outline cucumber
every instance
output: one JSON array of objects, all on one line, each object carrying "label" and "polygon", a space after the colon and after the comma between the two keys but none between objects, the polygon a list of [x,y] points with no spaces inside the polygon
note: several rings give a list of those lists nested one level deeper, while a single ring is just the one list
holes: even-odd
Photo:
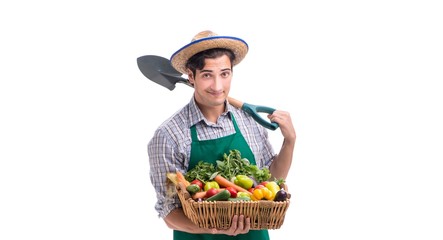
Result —
[{"label": "cucumber", "polygon": [[237,197],[235,198],[229,198],[228,201],[235,201],[233,202],[238,201],[250,201],[251,199],[247,197]]},{"label": "cucumber", "polygon": [[191,195],[196,193],[196,192],[200,191],[200,187],[196,184],[192,184],[188,186],[187,185],[186,189]]},{"label": "cucumber", "polygon": [[225,189],[216,194],[206,199],[206,201],[225,201],[229,199],[230,197],[230,192],[227,190]]}]

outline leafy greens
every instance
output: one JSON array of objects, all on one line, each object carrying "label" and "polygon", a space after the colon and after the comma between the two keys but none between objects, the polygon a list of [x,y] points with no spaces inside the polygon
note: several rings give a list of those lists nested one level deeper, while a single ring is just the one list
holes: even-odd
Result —
[{"label": "leafy greens", "polygon": [[201,161],[192,169],[188,171],[185,175],[186,179],[190,181],[194,179],[198,179],[204,182],[208,181],[212,179],[219,174],[227,179],[231,179],[238,175],[245,175],[253,178],[255,181],[260,182],[268,180],[271,178],[271,173],[267,167],[260,169],[257,165],[251,164],[247,158],[242,158],[239,150],[234,149],[229,151],[229,154],[224,154],[222,160],[216,160],[216,165],[206,162]]}]

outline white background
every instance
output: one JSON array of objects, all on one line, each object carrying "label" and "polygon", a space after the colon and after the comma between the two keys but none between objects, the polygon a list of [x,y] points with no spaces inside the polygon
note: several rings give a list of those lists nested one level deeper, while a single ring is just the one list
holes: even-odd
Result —
[{"label": "white background", "polygon": [[[200,31],[210,29],[220,34],[241,37],[249,43],[250,50],[245,60],[235,68],[232,96],[249,103],[271,106],[291,112],[298,136],[294,160],[287,182],[294,197],[281,229],[270,231],[273,239],[381,239],[443,239],[442,152],[443,8],[434,1],[262,1],[41,1],[10,1],[0,3],[0,160],[0,239],[172,239],[172,233],[157,216],[154,207],[155,195],[148,176],[149,170],[146,145],[158,125],[190,100],[192,89],[182,85],[171,92],[147,79],[138,71],[136,57],[151,54],[168,57]],[[281,137],[279,130],[269,133],[277,151],[280,147]]]}]

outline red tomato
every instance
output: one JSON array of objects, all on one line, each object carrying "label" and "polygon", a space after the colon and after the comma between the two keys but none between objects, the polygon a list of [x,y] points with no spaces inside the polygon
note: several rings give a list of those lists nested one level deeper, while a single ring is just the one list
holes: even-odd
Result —
[{"label": "red tomato", "polygon": [[262,185],[260,184],[255,187],[257,189],[265,188],[265,185]]},{"label": "red tomato", "polygon": [[231,198],[236,198],[237,196],[237,190],[232,187],[227,187],[226,190],[228,190],[230,192]]},{"label": "red tomato", "polygon": [[264,181],[260,183],[257,185],[261,185],[266,186],[266,185],[268,182],[269,181]]},{"label": "red tomato", "polygon": [[207,190],[206,193],[205,197],[209,198],[209,197],[213,196],[219,192],[219,190],[215,188],[211,188]]},{"label": "red tomato", "polygon": [[192,181],[191,184],[195,184],[199,186],[201,190],[202,188],[203,190],[204,184],[198,179],[196,179]]}]

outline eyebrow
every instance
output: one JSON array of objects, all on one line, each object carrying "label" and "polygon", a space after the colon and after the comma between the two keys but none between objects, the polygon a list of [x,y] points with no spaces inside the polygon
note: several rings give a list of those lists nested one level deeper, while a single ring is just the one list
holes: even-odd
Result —
[{"label": "eyebrow", "polygon": [[[231,68],[226,68],[221,70],[222,72],[227,71],[231,71]],[[202,70],[199,72],[214,72],[211,70]]]}]

